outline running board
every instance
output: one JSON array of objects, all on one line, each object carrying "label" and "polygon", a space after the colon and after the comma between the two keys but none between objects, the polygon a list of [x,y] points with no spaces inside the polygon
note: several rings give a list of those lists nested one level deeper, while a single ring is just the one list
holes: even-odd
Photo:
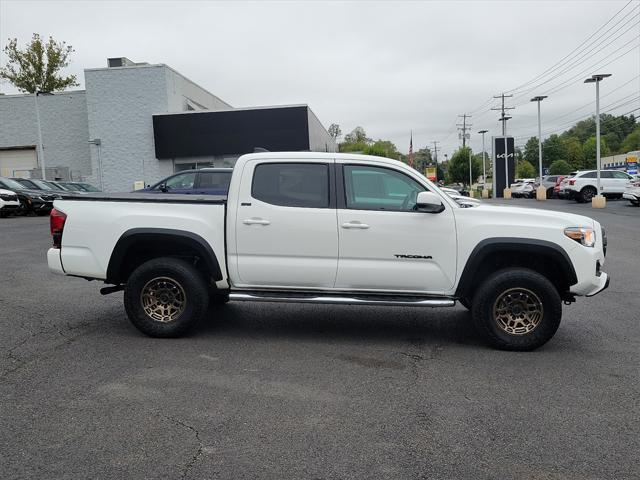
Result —
[{"label": "running board", "polygon": [[242,301],[277,302],[296,303],[336,304],[349,305],[369,305],[394,306],[439,307],[453,307],[456,301],[447,297],[391,296],[393,295],[361,295],[345,296],[314,294],[308,293],[256,291],[250,292],[233,292],[229,294],[229,300]]}]

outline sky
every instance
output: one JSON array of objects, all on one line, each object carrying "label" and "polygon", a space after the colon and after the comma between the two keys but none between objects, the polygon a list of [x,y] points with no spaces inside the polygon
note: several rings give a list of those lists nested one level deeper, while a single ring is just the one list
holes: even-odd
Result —
[{"label": "sky", "polygon": [[[23,46],[35,32],[65,41],[76,49],[66,71],[77,75],[82,89],[84,68],[105,67],[107,58],[125,56],[136,62],[165,63],[235,107],[307,103],[325,126],[338,123],[344,134],[361,125],[371,139],[390,139],[406,154],[412,131],[414,150],[438,143],[439,155],[451,154],[461,145],[456,128],[459,114],[471,114],[470,144],[475,151],[481,151],[481,129],[488,129],[487,137],[501,134],[498,112],[490,110],[500,102],[491,97],[510,90],[515,96],[505,99],[512,119],[507,122],[507,133],[516,137],[516,145],[523,145],[529,137],[537,135],[537,108],[529,99],[537,94],[550,96],[541,103],[543,136],[560,132],[595,112],[595,87],[582,81],[593,73],[614,74],[601,83],[601,110],[614,114],[640,113],[640,0],[560,1],[279,1],[56,1],[0,0],[0,45],[15,37]],[[7,81],[0,83],[0,93],[18,93]],[[6,64],[6,56],[0,53],[0,65]]]}]

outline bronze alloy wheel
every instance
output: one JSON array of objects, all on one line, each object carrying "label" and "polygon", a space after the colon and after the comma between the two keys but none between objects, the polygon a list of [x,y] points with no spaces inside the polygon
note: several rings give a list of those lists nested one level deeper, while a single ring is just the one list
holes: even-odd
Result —
[{"label": "bronze alloy wheel", "polygon": [[533,291],[523,288],[513,288],[505,291],[497,297],[493,307],[493,314],[496,324],[505,332],[512,335],[523,335],[528,334],[534,330],[540,323],[543,317],[543,306],[539,297]]},{"label": "bronze alloy wheel", "polygon": [[143,309],[147,316],[158,322],[165,323],[173,321],[181,315],[184,311],[187,303],[185,292],[182,286],[173,279],[166,277],[157,277],[147,282],[140,292],[140,301]]}]

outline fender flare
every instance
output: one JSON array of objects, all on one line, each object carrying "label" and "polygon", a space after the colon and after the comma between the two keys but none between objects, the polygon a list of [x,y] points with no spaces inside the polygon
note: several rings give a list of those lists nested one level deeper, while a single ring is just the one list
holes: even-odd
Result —
[{"label": "fender flare", "polygon": [[180,230],[156,228],[134,228],[124,232],[118,240],[111,254],[107,270],[106,283],[117,284],[123,283],[122,273],[126,256],[130,249],[139,243],[151,244],[156,243],[161,244],[170,241],[190,248],[196,251],[201,259],[205,262],[214,280],[217,281],[223,278],[219,262],[210,244],[202,237],[191,232]]},{"label": "fender flare", "polygon": [[456,297],[465,297],[473,288],[474,276],[486,259],[496,253],[524,253],[532,257],[541,256],[548,258],[557,266],[563,277],[563,282],[570,286],[578,282],[574,266],[567,252],[560,246],[554,243],[543,240],[512,237],[495,237],[482,240],[473,250],[469,256],[465,265],[456,290]]}]

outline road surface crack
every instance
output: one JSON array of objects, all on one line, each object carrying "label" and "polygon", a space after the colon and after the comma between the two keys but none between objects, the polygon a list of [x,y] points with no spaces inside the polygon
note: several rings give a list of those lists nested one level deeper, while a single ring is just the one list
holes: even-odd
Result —
[{"label": "road surface crack", "polygon": [[199,431],[194,427],[185,423],[180,420],[170,416],[165,416],[166,419],[172,422],[177,425],[187,429],[191,431],[195,436],[198,446],[197,450],[192,456],[190,460],[185,465],[182,472],[181,479],[186,479],[189,473],[199,458],[202,454],[203,450],[203,444],[200,435]]}]

